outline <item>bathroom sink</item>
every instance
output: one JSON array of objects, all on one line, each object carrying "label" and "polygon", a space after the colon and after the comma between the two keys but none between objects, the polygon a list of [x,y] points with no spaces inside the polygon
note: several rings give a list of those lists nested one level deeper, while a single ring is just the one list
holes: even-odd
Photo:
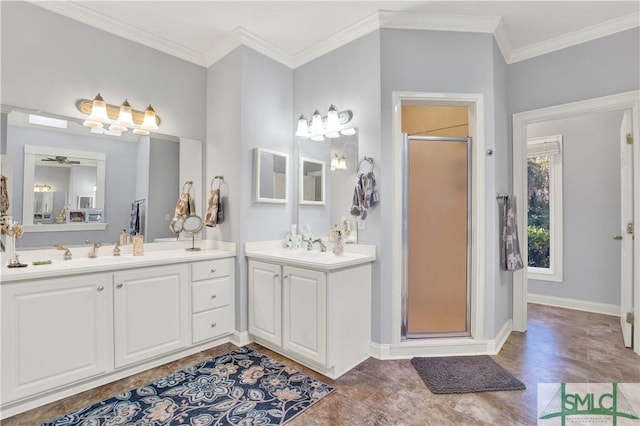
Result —
[{"label": "bathroom sink", "polygon": [[375,260],[375,255],[349,252],[345,252],[342,256],[337,256],[331,251],[322,252],[316,249],[311,251],[303,249],[295,250],[280,248],[279,249],[251,250],[244,252],[248,257],[252,258],[282,262],[296,266],[314,268],[327,270],[338,269],[363,263],[371,262]]}]

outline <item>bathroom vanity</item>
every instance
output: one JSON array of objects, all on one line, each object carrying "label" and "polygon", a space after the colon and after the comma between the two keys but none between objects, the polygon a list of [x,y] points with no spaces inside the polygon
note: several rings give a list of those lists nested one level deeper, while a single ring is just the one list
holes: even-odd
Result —
[{"label": "bathroom vanity", "polygon": [[371,321],[371,264],[375,259],[375,246],[348,245],[343,257],[334,255],[329,247],[327,252],[285,249],[280,242],[263,243],[245,243],[245,254],[248,259],[248,288],[249,332],[255,341],[328,377],[335,379],[361,362],[369,356]]},{"label": "bathroom vanity", "polygon": [[[120,257],[112,257],[108,247],[102,247],[97,259],[89,259],[82,249],[74,249],[74,260],[62,261],[62,252],[50,250],[25,251],[20,257],[21,262],[30,264],[29,268],[9,269],[3,266],[1,287],[2,305],[2,416],[6,417],[230,341],[234,326],[234,270],[235,244],[206,241],[202,251],[184,251],[184,243],[163,243],[145,244],[145,256],[132,256],[131,246],[124,246]],[[53,260],[50,265],[32,266],[31,261],[45,258]]]}]

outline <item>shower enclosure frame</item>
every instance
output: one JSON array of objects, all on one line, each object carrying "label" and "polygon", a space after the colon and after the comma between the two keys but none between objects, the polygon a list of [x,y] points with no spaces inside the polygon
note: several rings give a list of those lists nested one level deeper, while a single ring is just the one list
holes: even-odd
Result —
[{"label": "shower enclosure frame", "polygon": [[[431,136],[413,136],[403,132],[401,157],[402,171],[402,253],[403,257],[401,302],[402,306],[401,341],[408,341],[414,339],[465,337],[471,337],[471,325],[472,257],[472,222],[473,211],[472,207],[473,197],[472,191],[473,185],[472,176],[473,172],[472,153],[472,137]],[[409,144],[410,140],[423,141],[456,142],[466,142],[467,166],[467,199],[466,260],[466,304],[465,331],[442,332],[408,333],[409,311],[408,307],[409,287],[408,266],[409,252],[408,242],[409,232],[408,226],[409,218]]]}]

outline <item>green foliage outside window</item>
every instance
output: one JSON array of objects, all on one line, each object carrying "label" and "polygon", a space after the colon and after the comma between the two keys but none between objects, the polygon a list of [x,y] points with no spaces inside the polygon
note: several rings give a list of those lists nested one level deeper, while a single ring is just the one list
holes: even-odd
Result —
[{"label": "green foliage outside window", "polygon": [[550,228],[549,224],[550,210],[549,205],[550,195],[549,191],[550,175],[549,171],[550,163],[550,156],[541,156],[528,159],[528,266],[544,268],[550,268]]}]

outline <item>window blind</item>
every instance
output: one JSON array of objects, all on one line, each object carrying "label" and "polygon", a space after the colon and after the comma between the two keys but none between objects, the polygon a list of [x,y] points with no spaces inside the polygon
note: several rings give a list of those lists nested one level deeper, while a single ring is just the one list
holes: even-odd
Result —
[{"label": "window blind", "polygon": [[556,155],[560,153],[562,136],[560,135],[556,135],[558,136],[529,139],[527,142],[527,157],[535,157],[549,155]]}]

